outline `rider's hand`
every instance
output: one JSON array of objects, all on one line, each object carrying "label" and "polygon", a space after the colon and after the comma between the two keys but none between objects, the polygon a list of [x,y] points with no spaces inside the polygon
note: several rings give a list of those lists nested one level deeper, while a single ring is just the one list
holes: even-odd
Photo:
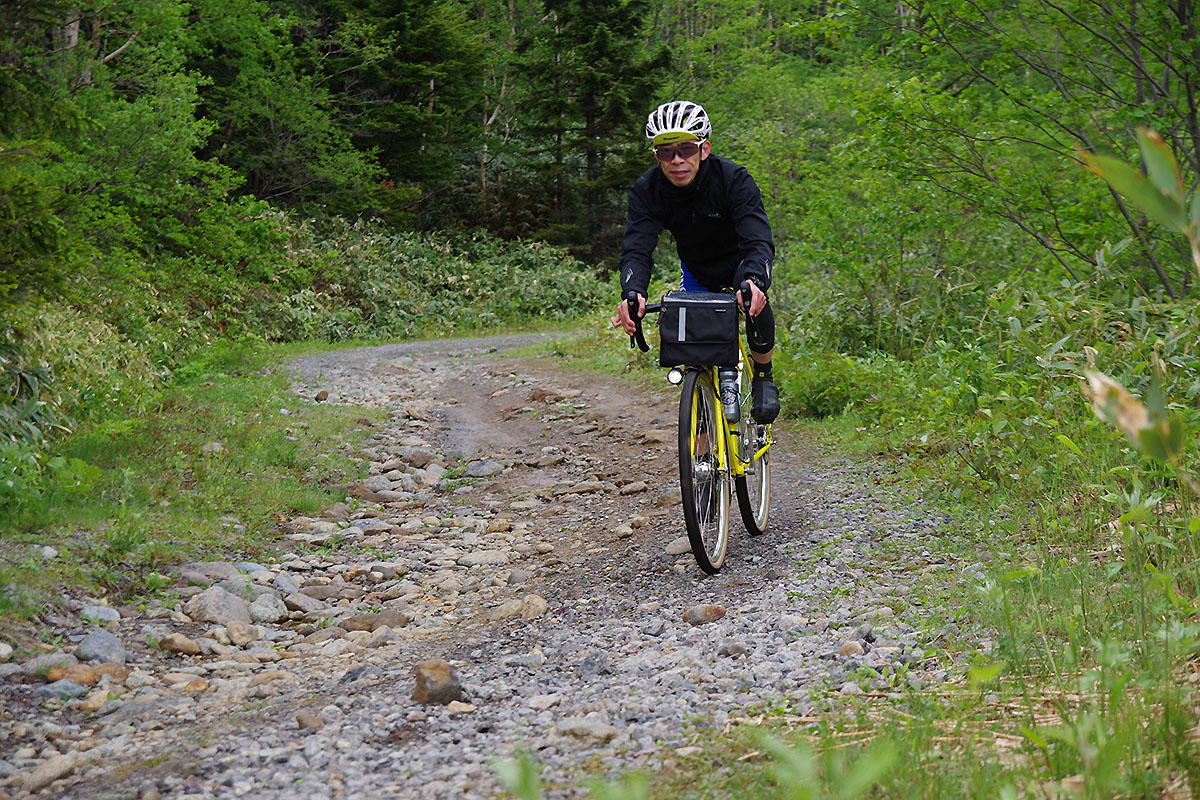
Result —
[{"label": "rider's hand", "polygon": [[[757,316],[765,307],[767,303],[767,298],[763,291],[752,281],[748,281],[750,288],[750,308],[749,312],[750,316]],[[743,307],[743,300],[740,289],[737,294],[739,308]]]},{"label": "rider's hand", "polygon": [[[617,316],[611,319],[612,326],[616,328],[623,328],[626,334],[633,336],[637,327],[635,322],[629,315],[629,311],[627,302],[622,300],[619,305]],[[645,313],[646,302],[644,295],[638,294],[638,319],[642,318]]]}]

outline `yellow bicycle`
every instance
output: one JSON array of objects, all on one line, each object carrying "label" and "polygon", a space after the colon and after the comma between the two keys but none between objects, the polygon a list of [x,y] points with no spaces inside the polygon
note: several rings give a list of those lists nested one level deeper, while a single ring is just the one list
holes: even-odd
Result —
[{"label": "yellow bicycle", "polygon": [[[741,518],[748,533],[754,536],[764,533],[768,524],[771,489],[770,450],[774,443],[771,424],[760,424],[751,418],[751,369],[745,339],[736,323],[738,409],[728,415],[719,391],[721,368],[710,364],[671,366],[667,380],[681,387],[678,436],[680,483],[685,521],[692,551],[702,571],[714,575],[725,563],[729,536],[731,494],[736,494]],[[648,352],[637,311],[636,295],[628,298],[631,318],[639,323],[631,343]],[[662,312],[663,303],[647,305],[646,313]],[[749,286],[744,287],[742,297],[750,297]]]}]

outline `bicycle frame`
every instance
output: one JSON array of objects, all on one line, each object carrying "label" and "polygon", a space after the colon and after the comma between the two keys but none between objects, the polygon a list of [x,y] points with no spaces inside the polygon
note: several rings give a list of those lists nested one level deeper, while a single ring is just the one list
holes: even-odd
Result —
[{"label": "bicycle frame", "polygon": [[[679,425],[679,461],[681,497],[689,542],[701,570],[715,575],[723,565],[727,551],[731,505],[734,497],[746,531],[753,537],[766,532],[769,514],[770,490],[769,450],[774,444],[772,426],[753,420],[751,381],[753,363],[747,342],[757,337],[754,318],[747,317],[748,335],[738,331],[737,379],[740,409],[735,423],[726,418],[720,394],[720,367],[713,365],[672,366],[667,378],[673,385],[681,386]],[[630,337],[631,346],[648,352],[638,312],[637,294],[629,291],[625,299],[635,331]],[[645,305],[645,313],[661,312],[662,304]],[[749,296],[749,287],[743,283],[742,297]],[[749,302],[743,302],[743,309],[749,313]]]},{"label": "bicycle frame", "polygon": [[[766,440],[760,448],[747,456],[741,453],[741,437],[737,426],[729,423],[722,414],[718,413],[716,419],[719,433],[717,446],[720,468],[728,471],[733,478],[743,477],[747,466],[773,446],[773,435],[771,426],[767,426]],[[739,335],[740,358],[738,367],[739,373],[750,368],[751,361],[743,335]],[[707,371],[714,386],[719,385],[718,367],[713,366],[689,367],[690,369]],[[694,407],[691,419],[691,435],[696,435],[696,410]],[[746,403],[749,398],[741,398],[741,403]],[[749,415],[748,408],[741,413]]]}]

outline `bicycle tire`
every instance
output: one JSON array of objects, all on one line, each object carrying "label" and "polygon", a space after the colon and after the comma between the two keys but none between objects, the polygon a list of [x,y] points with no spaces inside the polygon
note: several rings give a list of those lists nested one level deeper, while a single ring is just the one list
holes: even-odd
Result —
[{"label": "bicycle tire", "polygon": [[686,528],[694,557],[702,570],[713,575],[723,566],[727,549],[731,495],[730,478],[726,465],[717,463],[719,451],[715,441],[721,430],[716,416],[721,413],[710,371],[701,369],[689,370],[682,386],[679,415],[679,449],[680,483]]},{"label": "bicycle tire", "polygon": [[752,457],[770,438],[770,425],[762,425],[753,420],[751,414],[751,365],[747,362],[741,372],[740,394],[742,405],[738,426],[740,456],[744,459],[749,458],[742,476],[735,478],[735,491],[743,524],[750,536],[758,536],[766,532],[768,526],[771,489],[770,448],[756,458]]}]

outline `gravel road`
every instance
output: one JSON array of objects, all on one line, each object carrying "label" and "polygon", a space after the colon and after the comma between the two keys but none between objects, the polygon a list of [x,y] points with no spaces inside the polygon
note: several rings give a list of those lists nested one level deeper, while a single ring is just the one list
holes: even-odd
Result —
[{"label": "gravel road", "polygon": [[[957,564],[939,545],[954,529],[949,517],[897,496],[891,473],[880,466],[820,455],[779,424],[770,531],[751,540],[735,520],[728,564],[718,576],[703,575],[684,546],[675,450],[676,395],[572,370],[570,361],[517,359],[507,351],[528,336],[373,347],[301,358],[289,365],[301,403],[286,422],[299,425],[314,399],[387,409],[388,419],[361,454],[368,476],[323,516],[283,521],[278,558],[270,563],[214,562],[181,568],[178,604],[102,611],[82,597],[71,601],[64,648],[48,657],[77,670],[73,680],[28,659],[0,665],[0,800],[15,796],[182,798],[489,798],[499,792],[491,761],[525,751],[541,763],[550,798],[582,796],[581,767],[611,773],[668,766],[708,731],[742,723],[770,707],[803,717],[833,705],[926,689],[961,676],[963,661],[994,646],[991,636],[955,621],[963,611],[937,600],[937,585],[978,580],[979,564]],[[98,658],[124,667],[103,673]]]}]

